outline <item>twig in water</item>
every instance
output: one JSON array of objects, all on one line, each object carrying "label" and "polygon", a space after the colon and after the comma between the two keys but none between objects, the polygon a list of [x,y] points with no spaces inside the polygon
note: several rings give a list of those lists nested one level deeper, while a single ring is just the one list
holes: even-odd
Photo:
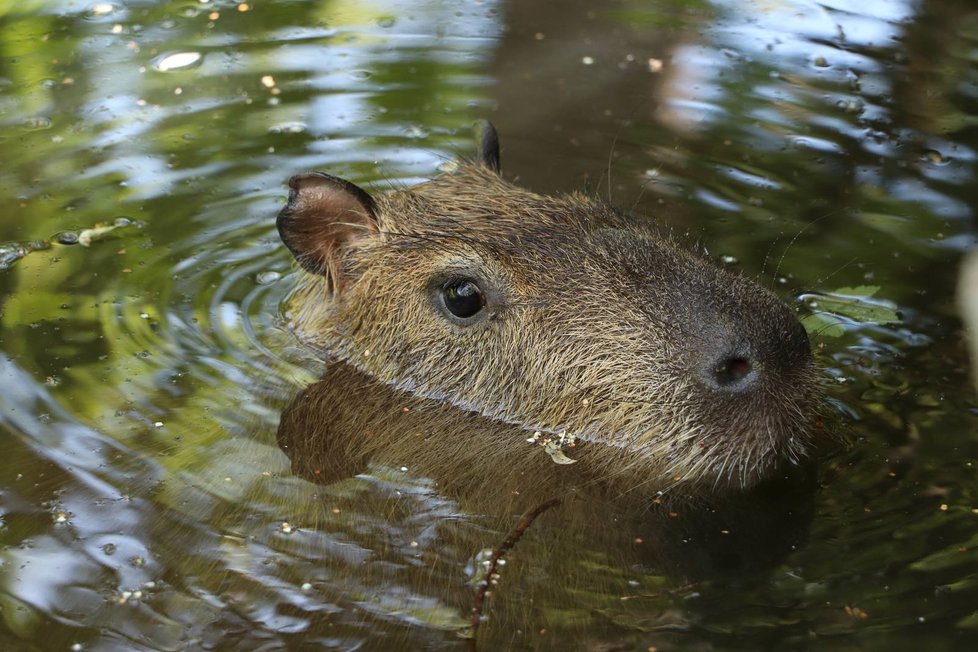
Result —
[{"label": "twig in water", "polygon": [[475,596],[471,620],[471,638],[469,638],[469,649],[474,652],[477,646],[476,637],[483,610],[485,599],[492,581],[496,574],[499,560],[521,539],[524,533],[539,515],[561,503],[561,498],[554,498],[537,506],[523,515],[515,526],[500,545],[491,554],[485,576],[480,583]]}]

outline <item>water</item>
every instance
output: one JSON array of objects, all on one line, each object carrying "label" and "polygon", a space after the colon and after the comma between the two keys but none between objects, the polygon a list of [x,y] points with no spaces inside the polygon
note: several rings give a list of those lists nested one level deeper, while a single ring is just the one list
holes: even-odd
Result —
[{"label": "water", "polygon": [[60,2],[0,3],[0,420],[6,456],[0,464],[0,644],[6,649],[456,649],[472,603],[470,580],[481,552],[504,538],[420,477],[390,468],[324,487],[293,475],[274,438],[279,412],[318,372],[284,328],[279,308],[293,281],[292,261],[273,231],[289,174],[320,168],[374,190],[427,178],[455,155],[471,153],[471,122],[489,116],[502,134],[504,170],[535,191],[568,191],[586,187],[624,206],[666,221],[677,235],[708,245],[712,255],[767,282],[805,314],[830,388],[831,423],[850,443],[822,464],[805,532],[759,570],[680,579],[666,567],[622,562],[628,552],[585,537],[526,537],[514,549],[479,634],[482,647],[622,649],[674,648],[969,649],[978,641],[978,444],[974,398],[954,297],[958,262],[976,240],[974,212],[978,108],[978,13],[969,2],[643,2],[575,3],[557,11],[546,3],[386,1],[376,3]]}]

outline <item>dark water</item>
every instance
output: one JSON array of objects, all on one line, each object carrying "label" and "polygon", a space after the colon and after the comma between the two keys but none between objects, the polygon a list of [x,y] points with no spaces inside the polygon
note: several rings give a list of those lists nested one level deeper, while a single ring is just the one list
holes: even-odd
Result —
[{"label": "dark water", "polygon": [[623,553],[586,538],[525,539],[514,549],[479,635],[484,649],[969,649],[978,644],[978,422],[954,295],[959,260],[976,242],[974,205],[978,112],[978,9],[969,1],[881,1],[509,2],[141,2],[85,3],[62,1],[0,4],[0,520],[0,645],[5,649],[458,649],[473,598],[469,580],[481,554],[502,540],[423,479],[389,468],[324,487],[293,476],[274,438],[280,410],[318,372],[284,329],[279,308],[292,283],[292,264],[272,225],[290,173],[320,168],[374,189],[426,179],[454,155],[471,153],[471,123],[487,116],[500,128],[505,171],[536,191],[590,189],[669,223],[677,234],[706,244],[713,255],[764,279],[804,313],[830,388],[831,423],[850,443],[822,465],[807,535],[761,571],[682,580],[651,566],[620,563]]}]

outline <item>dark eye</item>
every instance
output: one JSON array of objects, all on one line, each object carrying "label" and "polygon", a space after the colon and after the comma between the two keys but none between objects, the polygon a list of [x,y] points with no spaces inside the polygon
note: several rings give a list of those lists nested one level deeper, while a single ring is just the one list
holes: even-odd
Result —
[{"label": "dark eye", "polygon": [[482,310],[485,304],[482,292],[474,282],[464,279],[457,279],[449,282],[443,286],[441,291],[444,304],[451,314],[461,319],[468,319],[474,316]]}]

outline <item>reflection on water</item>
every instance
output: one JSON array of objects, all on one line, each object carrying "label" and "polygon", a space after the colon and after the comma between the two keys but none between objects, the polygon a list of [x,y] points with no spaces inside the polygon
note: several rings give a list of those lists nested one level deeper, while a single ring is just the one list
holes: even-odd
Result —
[{"label": "reflection on water", "polygon": [[472,120],[490,115],[504,136],[506,171],[540,192],[585,187],[669,223],[676,234],[798,299],[831,387],[835,424],[853,444],[824,465],[810,530],[752,574],[675,572],[662,559],[637,563],[626,530],[607,540],[541,520],[513,550],[480,635],[488,649],[512,647],[866,647],[962,649],[976,636],[976,468],[975,411],[953,298],[958,258],[974,241],[978,13],[969,2],[776,2],[574,3],[557,11],[545,3],[381,0],[373,3],[194,2],[26,3],[0,6],[0,413],[6,457],[0,468],[0,641],[5,649],[237,649],[313,645],[346,649],[456,647],[456,631],[466,625],[480,553],[498,544],[509,528],[488,521],[427,479],[389,466],[326,485],[295,476],[274,438],[280,411],[320,370],[282,325],[278,310],[293,281],[291,263],[272,226],[291,173],[319,168],[375,188],[422,179],[469,145]]}]

